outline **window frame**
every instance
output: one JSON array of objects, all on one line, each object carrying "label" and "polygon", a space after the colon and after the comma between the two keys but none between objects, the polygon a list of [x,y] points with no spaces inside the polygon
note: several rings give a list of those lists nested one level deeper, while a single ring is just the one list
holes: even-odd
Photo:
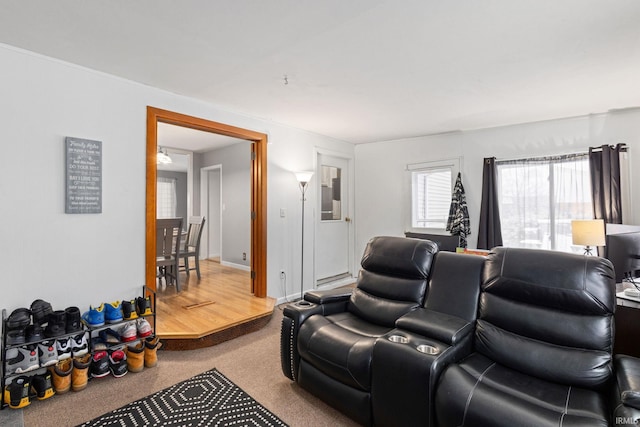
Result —
[{"label": "window frame", "polygon": [[443,218],[444,222],[442,227],[422,227],[416,226],[415,217],[418,202],[415,196],[415,174],[424,172],[448,169],[451,171],[451,180],[449,190],[449,202],[451,197],[457,176],[460,171],[461,158],[450,158],[440,160],[409,164],[406,166],[408,191],[408,211],[406,217],[406,231],[421,233],[427,233],[447,235],[450,234],[446,230],[446,226],[448,218],[448,209],[445,217]]}]

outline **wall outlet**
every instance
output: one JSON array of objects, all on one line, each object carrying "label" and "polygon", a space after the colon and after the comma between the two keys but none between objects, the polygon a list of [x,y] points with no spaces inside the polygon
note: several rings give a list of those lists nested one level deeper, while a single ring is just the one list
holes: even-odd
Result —
[{"label": "wall outlet", "polygon": [[283,280],[286,278],[286,275],[284,270],[280,270],[280,279]]},{"label": "wall outlet", "polygon": [[246,260],[246,252],[243,252],[242,257],[243,260]]}]

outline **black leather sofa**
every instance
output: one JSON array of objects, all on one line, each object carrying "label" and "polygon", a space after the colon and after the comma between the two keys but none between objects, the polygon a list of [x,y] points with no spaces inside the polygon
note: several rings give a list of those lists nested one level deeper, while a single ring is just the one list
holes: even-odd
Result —
[{"label": "black leather sofa", "polygon": [[635,425],[640,418],[640,360],[627,356],[613,355],[615,288],[612,266],[606,259],[539,250],[495,248],[487,257],[440,252],[432,241],[393,237],[375,237],[366,245],[356,288],[308,292],[303,300],[285,307],[281,335],[281,358],[283,374],[363,425],[398,426],[582,426]]}]

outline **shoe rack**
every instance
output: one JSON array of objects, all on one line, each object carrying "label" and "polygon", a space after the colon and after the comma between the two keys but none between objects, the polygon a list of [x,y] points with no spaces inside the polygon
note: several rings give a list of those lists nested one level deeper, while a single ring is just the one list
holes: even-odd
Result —
[{"label": "shoe rack", "polygon": [[[5,395],[5,386],[20,376],[27,376],[32,377],[46,373],[49,367],[38,364],[38,368],[33,369],[25,372],[17,372],[7,373],[7,353],[12,349],[20,349],[35,348],[36,358],[38,355],[38,344],[46,341],[61,340],[77,337],[81,334],[85,334],[87,341],[89,353],[93,355],[97,350],[95,347],[96,343],[94,339],[99,336],[100,332],[109,328],[118,329],[128,323],[136,320],[127,319],[98,326],[90,326],[81,321],[82,330],[44,338],[40,340],[27,342],[16,344],[9,344],[8,335],[9,330],[7,326],[8,314],[6,309],[2,309],[2,334],[0,354],[1,355],[0,366],[0,409],[4,409],[10,406]],[[109,352],[113,349],[126,347],[135,343],[141,340],[143,341],[148,338],[155,338],[156,332],[156,296],[155,291],[143,285],[141,296],[144,298],[149,297],[151,302],[151,314],[137,316],[147,320],[152,328],[151,333],[148,337],[142,338],[137,337],[133,340],[127,342],[111,343],[106,344],[106,351]],[[89,374],[89,383],[91,379],[91,374]]]},{"label": "shoe rack", "polygon": [[[151,335],[144,338],[137,337],[136,339],[130,341],[124,342],[105,343],[106,351],[109,351],[115,348],[131,345],[146,338],[155,337],[156,325],[156,318],[155,311],[156,303],[155,299],[156,295],[154,291],[145,286],[143,289],[142,297],[149,296],[151,300],[151,314],[144,315],[140,315],[137,317],[146,319],[150,323],[152,330]],[[85,325],[89,334],[89,350],[92,354],[100,349],[96,349],[96,343],[94,339],[98,337],[100,332],[109,329],[119,329],[126,324],[130,322],[135,322],[135,319],[123,319],[123,320],[112,322],[105,322],[104,325],[98,326],[91,326]]]}]

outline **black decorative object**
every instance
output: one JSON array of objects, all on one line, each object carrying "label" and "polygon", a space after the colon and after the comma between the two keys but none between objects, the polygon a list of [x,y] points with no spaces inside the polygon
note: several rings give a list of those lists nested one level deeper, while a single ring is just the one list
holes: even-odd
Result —
[{"label": "black decorative object", "polygon": [[235,425],[268,426],[288,426],[217,370],[212,369],[139,400],[135,401],[83,424],[81,426],[183,426],[187,425],[208,426]]}]

